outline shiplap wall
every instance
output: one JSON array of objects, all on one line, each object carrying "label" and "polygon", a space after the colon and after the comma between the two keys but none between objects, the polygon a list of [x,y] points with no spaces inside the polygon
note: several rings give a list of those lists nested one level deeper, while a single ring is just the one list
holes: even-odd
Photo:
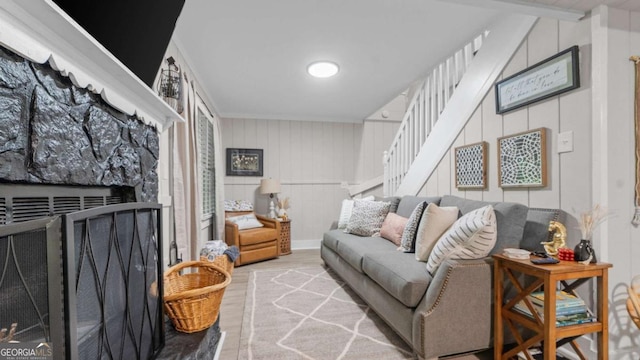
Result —
[{"label": "shiplap wall", "polygon": [[[571,213],[576,209],[587,209],[591,203],[591,125],[591,108],[585,105],[591,102],[590,69],[591,44],[590,22],[585,20],[575,23],[541,18],[502,73],[502,79],[576,44],[580,46],[581,87],[568,93],[501,115],[495,113],[495,90],[489,92],[421,192],[428,195],[451,194],[471,199],[491,201],[509,201],[523,203],[531,207],[562,208]],[[548,186],[543,188],[501,189],[498,185],[498,169],[497,138],[541,127],[547,128],[547,161]],[[481,141],[488,141],[488,187],[484,190],[458,190],[455,185],[454,149],[459,146],[475,143]],[[557,134],[563,131],[573,131],[574,141],[574,152],[557,154]],[[572,239],[577,243],[580,235],[571,231]]]},{"label": "shiplap wall", "polygon": [[[256,148],[264,150],[264,176],[280,180],[282,187],[279,198],[289,197],[291,202],[290,216],[293,248],[317,247],[323,234],[338,217],[342,200],[348,197],[348,191],[341,187],[341,183],[356,184],[382,174],[382,152],[387,149],[397,130],[399,123],[395,121],[366,121],[362,124],[325,122],[257,120],[253,119],[222,119],[223,148]],[[244,177],[226,176],[225,181],[225,198],[237,200],[244,199],[252,201],[258,213],[266,213],[268,208],[268,197],[259,193],[260,177]]]},{"label": "shiplap wall", "polygon": [[[504,78],[574,45],[580,45],[581,88],[503,115],[496,114],[494,90],[488,94],[437,169],[422,189],[420,194],[429,195],[452,194],[470,199],[493,201],[510,201],[523,203],[531,207],[560,208],[567,212],[568,245],[574,247],[581,237],[575,215],[599,202],[613,213],[594,235],[594,245],[602,260],[614,264],[609,274],[609,301],[610,357],[618,359],[637,359],[640,355],[640,333],[630,322],[625,309],[626,287],[632,276],[640,274],[640,230],[629,224],[633,213],[634,160],[633,93],[633,65],[627,60],[631,54],[640,55],[640,13],[602,7],[596,10],[594,15],[576,23],[541,18],[503,72]],[[505,189],[498,187],[498,170],[497,138],[541,127],[547,128],[548,186],[543,188]],[[455,186],[454,148],[480,141],[488,141],[488,186],[486,190],[459,191]],[[573,151],[559,154],[556,149],[558,132],[573,131]],[[579,289],[581,294],[593,301],[593,285]],[[583,349],[593,351],[594,344],[583,337]],[[592,29],[592,21],[600,22],[603,29],[597,30]],[[603,97],[602,104],[592,107],[592,103]],[[595,142],[605,142],[599,148]],[[596,62],[595,56],[605,58]]]}]

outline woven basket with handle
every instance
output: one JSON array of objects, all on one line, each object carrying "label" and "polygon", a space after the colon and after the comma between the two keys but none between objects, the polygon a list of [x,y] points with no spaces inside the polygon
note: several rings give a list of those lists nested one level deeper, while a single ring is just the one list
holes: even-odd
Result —
[{"label": "woven basket with handle", "polygon": [[171,320],[176,329],[181,332],[190,333],[197,332],[208,328],[217,320],[224,291],[231,281],[231,275],[222,267],[212,262],[188,261],[173,266],[164,273],[164,308],[167,315]]}]

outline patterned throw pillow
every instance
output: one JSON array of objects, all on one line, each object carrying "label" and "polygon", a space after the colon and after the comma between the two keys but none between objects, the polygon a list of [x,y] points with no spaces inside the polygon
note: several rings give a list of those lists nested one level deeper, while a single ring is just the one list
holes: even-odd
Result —
[{"label": "patterned throw pillow", "polygon": [[[342,203],[341,211],[339,216],[338,223],[338,229],[346,229],[346,228],[351,217],[354,203],[355,200],[348,199],[344,199]],[[374,196],[373,195],[360,199],[367,201],[374,200]]]},{"label": "patterned throw pillow", "polygon": [[[404,217],[398,215],[392,212],[389,212],[386,217],[381,227],[380,236],[392,242],[397,246],[399,246],[401,242],[401,238],[408,219]],[[391,203],[390,207],[394,206]]]},{"label": "patterned throw pillow", "polygon": [[424,211],[427,206],[427,202],[426,201],[417,205],[410,216],[403,232],[400,246],[398,249],[399,251],[408,252],[415,252],[415,244],[416,236],[421,218]]},{"label": "patterned throw pillow", "polygon": [[386,202],[382,202],[361,200],[355,200],[354,203],[351,217],[345,230],[345,232],[362,236],[378,236],[380,233],[381,227],[389,211],[390,203]]},{"label": "patterned throw pillow", "polygon": [[427,261],[430,253],[438,240],[457,220],[459,209],[456,207],[439,207],[434,203],[430,203],[423,213],[418,229],[416,237],[415,254],[417,261]]},{"label": "patterned throw pillow", "polygon": [[442,262],[447,259],[475,259],[484,257],[488,255],[495,245],[497,237],[495,214],[492,205],[490,205],[477,209],[466,214],[456,221],[437,242],[430,254],[426,266],[427,270],[430,274],[434,275],[437,269]]}]

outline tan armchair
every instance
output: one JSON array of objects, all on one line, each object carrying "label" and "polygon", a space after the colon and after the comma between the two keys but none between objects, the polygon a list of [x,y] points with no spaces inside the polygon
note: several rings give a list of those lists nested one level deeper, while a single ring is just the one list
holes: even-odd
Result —
[{"label": "tan armchair", "polygon": [[[238,225],[229,221],[225,221],[225,235],[226,243],[230,246],[234,245],[239,249],[240,255],[235,262],[235,266],[238,266],[259,261],[278,257],[280,246],[280,222],[274,219],[270,219],[256,214],[256,218],[264,225],[264,227],[241,230],[238,229]],[[225,219],[229,217],[254,213],[251,211],[227,211],[225,214]]]}]

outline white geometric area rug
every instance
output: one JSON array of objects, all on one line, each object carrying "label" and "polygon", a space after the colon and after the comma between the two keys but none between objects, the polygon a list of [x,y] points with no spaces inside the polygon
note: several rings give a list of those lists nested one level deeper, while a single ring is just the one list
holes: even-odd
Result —
[{"label": "white geometric area rug", "polygon": [[243,360],[302,359],[316,360],[359,359],[413,359],[412,350],[378,316],[333,273],[321,266],[307,268],[254,271],[250,273],[238,358]]}]

